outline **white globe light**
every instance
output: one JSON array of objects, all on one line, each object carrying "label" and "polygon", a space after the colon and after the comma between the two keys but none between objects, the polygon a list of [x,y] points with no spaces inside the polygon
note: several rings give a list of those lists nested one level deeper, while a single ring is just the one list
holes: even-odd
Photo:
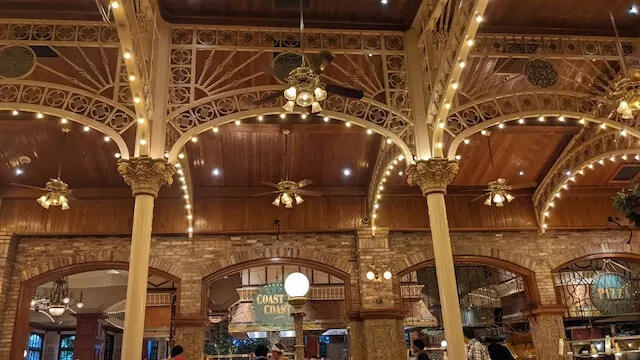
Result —
[{"label": "white globe light", "polygon": [[504,198],[503,196],[497,193],[497,194],[494,195],[493,199],[494,203],[498,204],[503,203],[505,199]]},{"label": "white globe light", "polygon": [[392,278],[392,273],[389,271],[385,271],[383,274],[384,279],[388,280]]},{"label": "white globe light", "polygon": [[61,305],[52,305],[48,310],[49,314],[54,317],[58,317],[63,315],[65,311],[65,307]]},{"label": "white globe light", "polygon": [[447,346],[447,342],[448,341],[444,340],[440,342],[442,343],[440,344],[442,348],[446,348]]},{"label": "white globe light", "polygon": [[317,87],[316,89],[315,87],[314,94],[315,96],[317,101],[323,101],[325,98],[326,100],[327,93],[325,90],[319,87]]},{"label": "white globe light", "polygon": [[37,302],[35,301],[37,300],[31,300],[31,306],[35,306]]},{"label": "white globe light", "polygon": [[375,276],[375,273],[372,271],[368,271],[366,274],[366,278],[369,280],[374,280]]},{"label": "white globe light", "polygon": [[63,298],[62,302],[65,304],[69,304],[70,302],[70,298],[66,297],[64,298]]},{"label": "white globe light", "polygon": [[79,302],[75,305],[79,308],[83,308],[84,306],[85,305],[81,302]]},{"label": "white globe light", "polygon": [[299,272],[294,272],[285,279],[284,286],[286,292],[289,297],[304,297],[308,293],[310,286],[308,278],[303,274]]}]

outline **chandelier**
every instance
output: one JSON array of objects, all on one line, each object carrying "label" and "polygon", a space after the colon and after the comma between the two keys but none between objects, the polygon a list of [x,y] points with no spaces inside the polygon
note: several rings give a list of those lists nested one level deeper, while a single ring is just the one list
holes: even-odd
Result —
[{"label": "chandelier", "polygon": [[632,79],[625,77],[620,79],[613,84],[611,95],[618,103],[617,111],[621,116],[622,119],[632,119],[634,116],[634,112],[640,111],[640,77],[637,73],[633,76],[637,79]]},{"label": "chandelier", "polygon": [[516,198],[508,192],[513,188],[506,184],[506,179],[502,178],[498,178],[498,179],[489,183],[487,189],[488,195],[484,203],[486,205],[491,207],[494,203],[496,207],[503,207],[505,202],[510,202]]},{"label": "chandelier", "polygon": [[56,317],[62,316],[68,309],[71,312],[76,313],[71,307],[83,308],[83,293],[81,290],[79,297],[76,297],[74,292],[69,289],[69,284],[68,280],[65,276],[64,278],[55,279],[53,288],[44,290],[39,294],[34,291],[33,299],[31,301],[31,309],[37,312],[43,312],[47,311],[51,316]]},{"label": "chandelier", "polygon": [[283,107],[285,111],[292,112],[295,105],[302,107],[311,107],[311,113],[317,113],[323,111],[320,102],[326,99],[327,95],[324,85],[320,83],[319,75],[313,72],[309,67],[305,66],[305,61],[303,56],[302,61],[302,66],[292,70],[286,80],[290,87],[284,90],[284,97],[288,100]]},{"label": "chandelier", "polygon": [[61,210],[67,210],[70,208],[68,204],[68,197],[71,193],[71,190],[69,190],[68,185],[59,179],[50,179],[46,184],[44,190],[48,192],[37,199],[37,201],[43,208],[47,209],[51,206],[61,206]]}]

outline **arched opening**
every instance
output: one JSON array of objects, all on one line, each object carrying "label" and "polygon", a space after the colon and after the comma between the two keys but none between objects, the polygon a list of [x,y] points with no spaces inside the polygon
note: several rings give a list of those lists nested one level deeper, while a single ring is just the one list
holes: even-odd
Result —
[{"label": "arched opening", "polygon": [[564,321],[569,341],[564,350],[576,353],[585,353],[595,357],[613,353],[623,358],[632,358],[639,348],[640,322],[637,315],[640,310],[640,254],[610,252],[589,255],[571,260],[553,270],[553,277],[558,303],[566,306]]},{"label": "arched opening", "polygon": [[[121,343],[126,295],[128,262],[107,261],[105,262],[92,262],[70,265],[51,270],[24,281],[20,285],[11,351],[11,360],[23,359],[26,354],[42,355],[46,351],[49,356],[53,356],[57,359],[82,358],[99,348],[102,353],[117,353]],[[163,355],[167,353],[172,332],[172,319],[178,296],[180,279],[159,269],[150,268],[149,272],[145,330],[145,351]]]},{"label": "arched opening", "polygon": [[306,275],[310,283],[310,289],[303,310],[305,314],[304,323],[305,353],[308,357],[319,355],[328,358],[343,358],[348,355],[347,327],[348,315],[351,308],[351,297],[348,274],[331,266],[306,259],[284,258],[267,258],[240,263],[215,272],[203,279],[203,302],[210,320],[205,333],[205,353],[215,359],[221,358],[233,354],[248,354],[259,344],[264,344],[270,347],[276,344],[283,344],[291,354],[294,350],[295,333],[291,316],[292,307],[287,302],[287,296],[282,285],[287,276],[294,272],[300,272]]},{"label": "arched opening", "polygon": [[[454,257],[454,264],[463,325],[474,329],[477,338],[489,344],[491,351],[501,351],[505,347],[514,354],[520,356],[527,356],[535,353],[528,320],[523,314],[527,311],[535,308],[540,304],[534,272],[517,264],[499,259],[482,256],[460,255]],[[409,339],[422,338],[434,357],[442,356],[441,343],[444,339],[441,306],[434,259],[410,267],[399,274],[402,302],[409,315],[405,319],[405,327]]]}]

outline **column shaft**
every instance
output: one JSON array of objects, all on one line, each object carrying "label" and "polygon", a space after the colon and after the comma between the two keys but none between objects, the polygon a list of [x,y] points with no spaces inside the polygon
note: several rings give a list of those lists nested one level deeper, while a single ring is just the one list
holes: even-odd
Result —
[{"label": "column shaft", "polygon": [[154,202],[154,197],[147,194],[140,194],[135,197],[135,201],[131,248],[126,301],[122,354],[122,360],[137,360],[141,357],[143,340],[148,276],[149,258]]},{"label": "column shaft", "polygon": [[446,207],[443,193],[432,193],[427,195],[427,202],[429,211],[430,225],[432,236],[438,286],[444,326],[445,337],[448,344],[447,351],[450,359],[465,359],[466,355],[464,339],[462,331],[462,324],[453,259],[450,241],[448,222],[446,212]]},{"label": "column shaft", "polygon": [[305,347],[304,342],[303,323],[305,314],[301,310],[291,313],[294,319],[295,339],[295,360],[300,360],[304,359],[304,349]]}]

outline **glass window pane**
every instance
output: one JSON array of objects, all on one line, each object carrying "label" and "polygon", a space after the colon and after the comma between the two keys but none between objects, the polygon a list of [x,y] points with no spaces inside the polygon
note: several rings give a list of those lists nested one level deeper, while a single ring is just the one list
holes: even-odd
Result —
[{"label": "glass window pane", "polygon": [[328,274],[320,271],[314,271],[314,284],[328,284],[329,282],[329,278]]},{"label": "glass window pane", "polygon": [[261,285],[266,283],[266,280],[265,267],[261,267],[257,268],[254,268],[250,269],[250,276],[249,280],[251,285]]},{"label": "glass window pane", "polygon": [[344,283],[343,280],[340,279],[333,276],[331,276],[330,279],[331,284],[342,284]]}]

